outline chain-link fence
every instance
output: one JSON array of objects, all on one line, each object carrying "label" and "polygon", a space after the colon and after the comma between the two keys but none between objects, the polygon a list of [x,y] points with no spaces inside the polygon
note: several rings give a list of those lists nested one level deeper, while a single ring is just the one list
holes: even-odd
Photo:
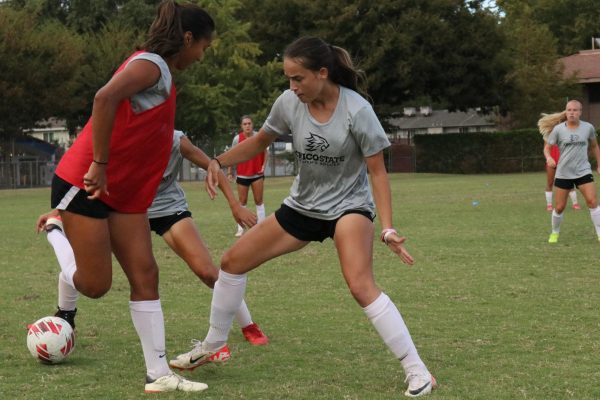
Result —
[{"label": "chain-link fence", "polygon": [[56,163],[36,160],[17,160],[5,162],[0,162],[0,189],[15,188],[26,188],[44,186],[50,186]]},{"label": "chain-link fence", "polygon": [[[39,187],[50,186],[57,162],[34,160],[18,160],[0,162],[0,189],[9,189]],[[274,143],[269,150],[269,155],[265,171],[265,176],[285,176],[294,175],[297,169],[292,152],[286,149],[286,143]],[[204,180],[205,174],[204,170],[196,166],[189,161],[185,159],[179,177],[179,181],[200,181]]]}]

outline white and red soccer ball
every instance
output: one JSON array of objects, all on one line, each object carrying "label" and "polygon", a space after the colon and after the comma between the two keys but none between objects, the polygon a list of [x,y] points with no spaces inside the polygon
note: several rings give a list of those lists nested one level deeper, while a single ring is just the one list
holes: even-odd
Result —
[{"label": "white and red soccer ball", "polygon": [[27,335],[27,346],[32,355],[43,363],[52,364],[60,363],[73,351],[75,344],[75,338],[73,329],[68,322],[61,318],[53,316],[49,316],[40,319],[31,325],[29,327]]}]

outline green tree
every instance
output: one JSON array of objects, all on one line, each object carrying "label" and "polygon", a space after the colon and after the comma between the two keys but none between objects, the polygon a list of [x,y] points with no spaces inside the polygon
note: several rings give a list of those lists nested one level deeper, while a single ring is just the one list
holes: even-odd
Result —
[{"label": "green tree", "polygon": [[502,27],[508,39],[508,44],[504,50],[506,58],[511,60],[511,69],[504,83],[507,88],[507,100],[509,115],[508,128],[519,128],[535,126],[537,120],[542,112],[554,112],[563,108],[566,98],[575,93],[572,81],[563,79],[561,66],[558,62],[557,42],[547,26],[536,21],[534,17],[535,10],[527,4],[498,1],[506,14],[502,23]]},{"label": "green tree", "polygon": [[556,43],[558,54],[563,56],[577,53],[578,51],[591,48],[591,39],[594,37],[600,37],[600,26],[597,24],[600,19],[600,8],[595,0],[537,0],[527,2],[532,9],[532,17],[538,22],[546,25],[556,39]]},{"label": "green tree", "polygon": [[66,115],[76,106],[77,99],[74,95],[77,86],[76,78],[83,53],[81,40],[61,24],[51,21],[39,21],[38,16],[27,10],[17,11],[3,5],[0,9],[0,90],[0,135],[5,138],[10,135],[19,134],[25,128],[31,128],[40,120],[54,116],[58,117]]},{"label": "green tree", "polygon": [[497,16],[481,7],[481,1],[445,0],[391,0],[374,2],[366,0],[325,0],[309,2],[298,0],[283,2],[268,0],[250,0],[245,3],[239,17],[252,23],[250,34],[265,50],[265,58],[278,57],[286,45],[299,36],[308,34],[322,37],[329,42],[346,48],[368,77],[369,92],[381,114],[397,110],[400,104],[426,98],[433,102],[460,109],[477,106],[493,106],[502,101],[501,77],[506,73],[507,64],[499,57],[498,50],[505,44],[497,23]]},{"label": "green tree", "polygon": [[258,44],[250,40],[248,23],[241,23],[234,17],[241,4],[239,0],[224,0],[216,4],[208,0],[202,4],[216,21],[217,35],[204,61],[177,77],[178,96],[177,127],[187,132],[196,142],[213,143],[220,150],[231,142],[231,135],[239,126],[239,117],[244,114],[252,114],[258,122],[268,114],[270,105],[281,91],[284,82],[279,62],[271,62],[261,66],[257,61],[261,51]]}]

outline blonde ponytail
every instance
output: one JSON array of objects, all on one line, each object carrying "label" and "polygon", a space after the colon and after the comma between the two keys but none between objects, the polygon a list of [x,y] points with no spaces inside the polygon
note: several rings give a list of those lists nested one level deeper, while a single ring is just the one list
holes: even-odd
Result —
[{"label": "blonde ponytail", "polygon": [[565,111],[556,113],[550,114],[541,113],[542,117],[538,121],[537,126],[538,124],[539,131],[545,139],[549,133],[550,134],[555,126],[567,120]]}]

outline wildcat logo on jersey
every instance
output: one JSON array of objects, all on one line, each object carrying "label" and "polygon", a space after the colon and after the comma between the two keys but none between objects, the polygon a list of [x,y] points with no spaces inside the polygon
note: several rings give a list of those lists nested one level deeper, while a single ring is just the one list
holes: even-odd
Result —
[{"label": "wildcat logo on jersey", "polygon": [[309,132],[310,136],[310,137],[306,138],[307,143],[306,150],[309,151],[315,151],[319,150],[322,152],[329,147],[329,144],[326,139],[322,137],[311,132]]},{"label": "wildcat logo on jersey", "polygon": [[305,138],[307,143],[305,147],[306,153],[295,151],[296,157],[298,161],[304,164],[317,164],[323,166],[338,166],[345,161],[344,156],[330,156],[317,153],[321,153],[330,146],[326,139],[309,131],[310,136]]}]

